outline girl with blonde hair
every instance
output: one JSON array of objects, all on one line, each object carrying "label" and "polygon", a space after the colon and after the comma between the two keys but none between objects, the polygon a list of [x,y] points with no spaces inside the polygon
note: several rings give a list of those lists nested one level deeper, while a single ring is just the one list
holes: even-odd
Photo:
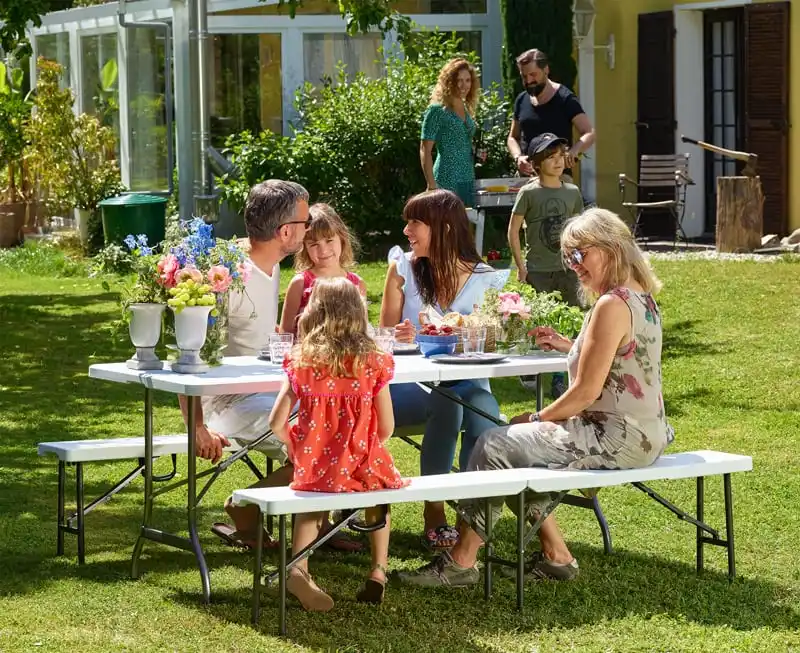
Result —
[{"label": "girl with blonde hair", "polygon": [[[574,469],[625,469],[651,466],[673,440],[673,431],[665,416],[661,372],[662,328],[660,311],[653,297],[660,285],[643,256],[626,224],[615,213],[594,207],[569,221],[562,234],[561,251],[566,263],[577,273],[584,294],[593,303],[574,342],[544,326],[533,330],[538,345],[545,350],[556,350],[567,354],[570,386],[561,397],[540,411],[516,416],[509,426],[490,429],[482,435],[474,449],[468,465],[469,470],[539,467]],[[419,585],[470,585],[480,581],[475,558],[483,542],[478,532],[485,531],[486,514],[483,502],[462,502],[461,513],[467,518],[455,547],[418,571],[400,574],[402,581]],[[578,575],[578,565],[567,546],[552,514],[544,519],[538,532],[541,548],[529,563],[528,570],[536,578],[571,580]],[[550,494],[534,494],[526,498],[531,520],[555,508]],[[503,499],[489,501],[495,523],[502,508]],[[508,503],[514,510],[515,500]]]},{"label": "girl with blonde hair", "polygon": [[[467,208],[473,205],[475,175],[474,171],[473,138],[476,130],[475,115],[479,94],[479,82],[476,70],[465,58],[455,58],[446,63],[441,70],[428,107],[423,117],[421,133],[420,159],[428,190],[439,188],[450,190],[457,194]],[[436,161],[432,158],[434,145],[436,149]]]},{"label": "girl with blonde hair", "polygon": [[[284,363],[287,376],[270,416],[270,427],[278,438],[287,443],[294,471],[291,488],[303,491],[336,492],[355,492],[404,487],[408,483],[401,476],[384,444],[394,431],[393,410],[388,385],[394,374],[393,357],[381,351],[369,335],[366,306],[356,286],[343,278],[319,279],[315,285],[307,308],[299,320],[299,342]],[[366,520],[373,524],[385,519],[385,525],[370,534],[372,568],[363,588],[356,597],[360,602],[379,603],[383,600],[387,572],[390,523],[387,506],[366,509]],[[329,611],[334,601],[310,577],[306,558],[293,567],[287,580],[287,589],[298,598],[307,611]],[[321,513],[296,514],[292,542],[293,554],[297,555],[319,537]],[[290,427],[288,420],[293,406],[299,401],[298,423]]]},{"label": "girl with blonde hair", "polygon": [[307,305],[316,280],[320,278],[345,278],[359,289],[362,296],[366,296],[366,285],[358,275],[349,269],[355,265],[354,251],[357,247],[357,240],[348,227],[332,206],[324,203],[316,203],[309,208],[310,224],[305,236],[302,250],[295,254],[295,269],[297,273],[288,286],[281,316],[281,331],[288,333],[295,333],[298,319]]}]

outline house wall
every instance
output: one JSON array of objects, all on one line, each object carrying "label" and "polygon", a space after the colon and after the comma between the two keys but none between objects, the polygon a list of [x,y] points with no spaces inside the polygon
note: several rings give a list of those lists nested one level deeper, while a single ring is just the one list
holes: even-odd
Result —
[{"label": "house wall", "polygon": [[[690,134],[702,133],[702,96],[697,85],[702,85],[702,42],[696,42],[699,24],[699,38],[702,39],[701,9],[749,4],[750,0],[720,0],[704,2],[693,0],[595,0],[596,16],[593,29],[595,45],[605,45],[610,34],[614,34],[616,51],[615,69],[610,70],[601,50],[594,57],[594,79],[589,82],[582,66],[582,83],[593,87],[594,107],[583,102],[596,127],[597,139],[594,150],[597,202],[602,206],[622,212],[617,181],[619,173],[637,174],[637,134],[635,124],[637,116],[637,58],[638,14],[643,13],[676,10],[676,117],[678,124],[676,139],[683,133]],[[690,237],[702,234],[703,218],[703,157],[692,151],[692,176],[699,185],[690,189],[687,199],[685,226]],[[800,116],[800,81],[790,86],[790,104],[789,163],[791,171],[800,171]],[[800,70],[800,0],[791,0],[790,70]],[[789,230],[800,228],[800,185],[789,182]],[[676,143],[676,152],[686,151],[686,144]],[[591,53],[581,51],[580,57],[592,57]]]}]

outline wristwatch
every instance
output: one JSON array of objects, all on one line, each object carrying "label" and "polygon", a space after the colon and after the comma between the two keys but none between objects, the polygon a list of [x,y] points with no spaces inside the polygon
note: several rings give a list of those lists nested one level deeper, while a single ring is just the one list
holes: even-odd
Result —
[{"label": "wristwatch", "polygon": [[529,418],[530,423],[531,422],[540,422],[541,420],[539,412],[538,411],[533,413],[532,413]]}]

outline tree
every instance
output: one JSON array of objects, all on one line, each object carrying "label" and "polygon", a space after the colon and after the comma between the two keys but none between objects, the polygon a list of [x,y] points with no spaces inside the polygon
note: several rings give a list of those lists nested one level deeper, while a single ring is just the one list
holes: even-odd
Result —
[{"label": "tree", "polygon": [[527,49],[536,48],[548,54],[550,61],[550,72],[553,79],[574,90],[574,85],[577,74],[577,65],[573,57],[573,18],[572,3],[567,0],[501,0],[501,8],[504,30],[503,59],[503,75],[505,92],[509,98],[515,98],[523,89],[515,58]]},{"label": "tree", "polygon": [[18,57],[32,52],[25,31],[30,21],[36,27],[41,26],[41,16],[51,11],[56,11],[71,8],[74,4],[72,0],[1,0],[0,5],[0,46],[7,53],[13,52],[19,48]]}]

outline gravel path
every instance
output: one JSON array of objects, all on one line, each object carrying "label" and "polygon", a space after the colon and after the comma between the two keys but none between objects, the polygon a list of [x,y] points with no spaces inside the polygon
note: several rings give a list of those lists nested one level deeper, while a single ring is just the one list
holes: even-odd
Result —
[{"label": "gravel path", "polygon": [[800,254],[787,253],[781,254],[758,254],[746,253],[742,254],[726,253],[720,253],[714,250],[688,252],[684,251],[668,252],[645,252],[645,255],[654,260],[667,260],[671,261],[680,260],[713,260],[736,261],[752,261],[768,263],[781,262],[800,262]]}]

